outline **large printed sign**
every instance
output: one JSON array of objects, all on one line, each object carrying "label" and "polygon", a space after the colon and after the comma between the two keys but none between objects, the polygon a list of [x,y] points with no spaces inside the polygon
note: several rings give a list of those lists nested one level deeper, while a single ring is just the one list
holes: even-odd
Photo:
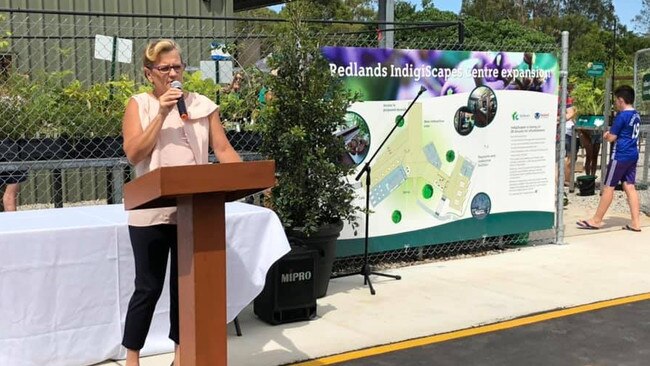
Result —
[{"label": "large printed sign", "polygon": [[[372,251],[377,251],[519,233],[550,228],[554,225],[555,148],[559,63],[554,55],[537,53],[404,50],[362,48],[324,47],[323,53],[329,61],[331,73],[342,78],[349,89],[360,92],[363,100],[349,107],[347,128],[340,132],[346,142],[348,163],[357,165],[357,173],[374,153],[396,123],[398,127],[372,162],[370,196],[370,242]],[[338,256],[361,254],[363,238],[347,227],[340,237]],[[365,206],[365,188],[363,180],[355,183],[359,206]],[[427,89],[404,117],[400,117],[422,86]],[[361,214],[358,220],[363,230],[364,218]]]}]

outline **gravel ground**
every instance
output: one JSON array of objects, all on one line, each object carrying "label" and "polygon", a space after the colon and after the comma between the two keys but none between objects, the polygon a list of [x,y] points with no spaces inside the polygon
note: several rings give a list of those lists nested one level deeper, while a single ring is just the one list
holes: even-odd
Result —
[{"label": "gravel ground", "polygon": [[[591,196],[580,196],[577,188],[574,193],[569,193],[568,188],[565,188],[565,192],[569,200],[569,205],[576,205],[579,207],[589,209],[595,211],[598,205],[600,197],[597,190],[596,194]],[[627,202],[627,198],[624,192],[616,190],[614,193],[614,198],[612,204],[607,212],[629,213],[629,207]],[[640,202],[641,202],[641,211],[647,214],[650,213],[650,190],[647,189],[643,190],[638,190]]]}]

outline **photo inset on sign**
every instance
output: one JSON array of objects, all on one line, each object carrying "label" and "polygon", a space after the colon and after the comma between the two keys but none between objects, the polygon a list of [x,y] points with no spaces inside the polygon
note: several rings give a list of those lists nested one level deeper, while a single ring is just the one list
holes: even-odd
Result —
[{"label": "photo inset on sign", "polygon": [[481,193],[476,194],[473,198],[471,202],[471,213],[473,217],[480,220],[485,218],[490,213],[491,209],[491,200],[489,196],[485,193],[481,192]]},{"label": "photo inset on sign", "polygon": [[489,87],[483,86],[479,86],[472,91],[469,97],[468,106],[471,111],[474,115],[474,119],[476,127],[485,127],[492,122],[497,112],[497,102],[495,93]]},{"label": "photo inset on sign", "polygon": [[471,110],[467,107],[463,106],[456,111],[454,119],[454,125],[455,129],[460,135],[465,136],[469,134],[473,130],[475,122],[474,121],[474,115]]},{"label": "photo inset on sign", "polygon": [[346,151],[341,158],[343,162],[350,165],[358,165],[364,160],[368,153],[370,145],[370,135],[368,126],[365,120],[358,113],[352,112],[347,112],[345,117],[346,121],[345,127],[336,133],[336,135],[342,137],[344,141]]}]

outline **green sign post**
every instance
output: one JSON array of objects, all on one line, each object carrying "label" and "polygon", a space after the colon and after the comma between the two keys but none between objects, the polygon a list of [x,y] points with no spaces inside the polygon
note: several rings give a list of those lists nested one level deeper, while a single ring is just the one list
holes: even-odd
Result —
[{"label": "green sign post", "polygon": [[588,65],[587,75],[594,77],[602,77],[605,71],[605,63],[603,62],[590,62]]},{"label": "green sign post", "polygon": [[605,69],[605,63],[603,62],[589,62],[587,65],[588,69],[587,70],[587,74],[592,77],[593,77],[593,88],[597,87],[596,86],[596,79],[597,77],[601,77],[604,75]]}]

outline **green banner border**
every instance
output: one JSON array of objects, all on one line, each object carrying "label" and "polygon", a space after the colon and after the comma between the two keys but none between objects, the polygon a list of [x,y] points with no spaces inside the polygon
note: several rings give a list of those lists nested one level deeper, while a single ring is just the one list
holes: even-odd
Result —
[{"label": "green banner border", "polygon": [[[491,214],[482,220],[472,218],[454,221],[446,224],[409,232],[369,238],[369,253],[375,253],[400,249],[472,240],[488,237],[523,233],[554,228],[556,213],[539,211],[521,211],[514,212]],[[360,238],[337,240],[337,258],[364,254],[363,223],[359,228]]]}]

